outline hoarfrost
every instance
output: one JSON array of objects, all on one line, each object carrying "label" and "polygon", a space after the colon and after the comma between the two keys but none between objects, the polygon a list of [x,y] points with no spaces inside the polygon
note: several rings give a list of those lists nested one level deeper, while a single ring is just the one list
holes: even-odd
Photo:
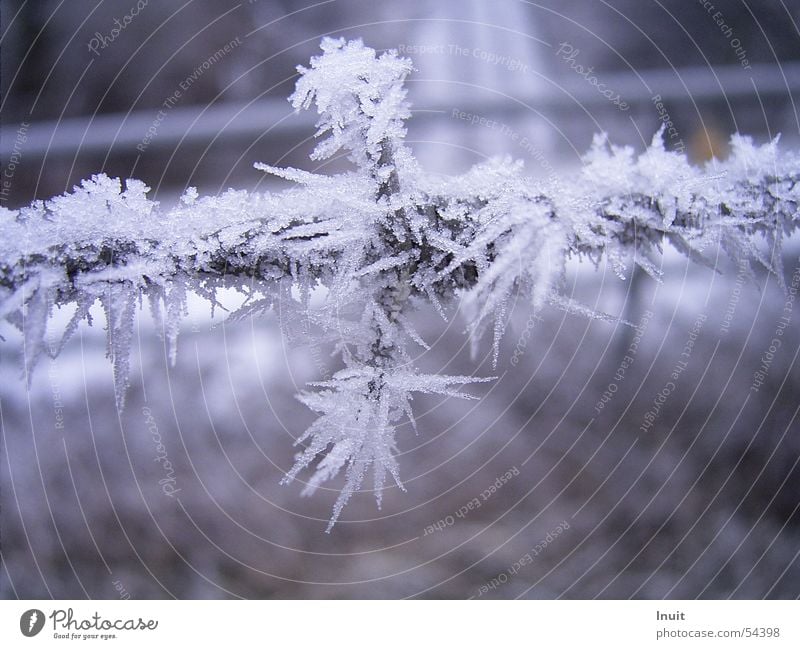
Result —
[{"label": "hoarfrost", "polygon": [[[190,187],[175,207],[166,209],[146,197],[150,189],[135,179],[122,182],[99,173],[64,195],[14,211],[0,208],[0,316],[24,332],[24,365],[28,374],[45,350],[45,329],[53,305],[76,304],[58,350],[98,300],[104,308],[118,407],[124,407],[136,301],[144,295],[168,343],[170,361],[175,363],[178,333],[188,290],[206,297],[214,308],[218,288],[235,287],[247,297],[236,318],[267,312],[280,300],[297,320],[320,327],[320,337],[333,343],[344,367],[328,381],[313,385],[299,399],[320,416],[298,441],[306,445],[283,481],[290,482],[322,455],[303,493],[309,493],[344,470],[345,485],[333,508],[329,531],[371,470],[378,504],[389,477],[402,488],[396,456],[396,425],[405,418],[413,420],[411,400],[415,391],[464,398],[463,386],[486,378],[421,375],[413,369],[408,343],[428,347],[406,316],[421,301],[431,302],[444,318],[448,301],[463,296],[474,345],[490,329],[496,366],[511,294],[524,289],[536,312],[546,303],[588,316],[609,318],[573,301],[563,290],[566,260],[572,255],[596,261],[605,254],[621,277],[631,261],[657,279],[660,248],[666,240],[691,259],[707,264],[706,251],[719,244],[740,268],[762,265],[782,282],[781,244],[798,223],[800,158],[778,149],[777,140],[759,147],[746,137],[734,136],[730,158],[694,168],[682,155],[665,150],[662,131],[642,154],[611,145],[603,134],[596,137],[576,180],[543,186],[527,177],[521,162],[498,158],[453,178],[433,177],[421,171],[403,140],[409,109],[403,84],[412,64],[392,51],[378,55],[359,41],[323,39],[322,53],[303,68],[291,101],[296,108],[317,107],[320,142],[312,156],[318,160],[345,149],[357,169],[334,177],[256,164],[262,170],[297,184],[279,194],[230,190],[218,196],[202,197]],[[311,292],[324,287],[323,304],[311,307]]]}]

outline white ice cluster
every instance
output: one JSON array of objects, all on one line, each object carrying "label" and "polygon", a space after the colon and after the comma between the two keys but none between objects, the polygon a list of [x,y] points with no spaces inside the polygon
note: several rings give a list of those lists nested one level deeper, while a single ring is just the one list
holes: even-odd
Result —
[{"label": "white ice cluster", "polygon": [[[355,171],[333,176],[256,165],[297,185],[278,194],[235,191],[200,199],[193,187],[169,210],[148,199],[146,185],[96,175],[70,193],[17,210],[0,209],[0,317],[23,331],[25,373],[50,349],[45,342],[47,320],[54,306],[75,303],[76,311],[63,336],[62,346],[98,299],[106,312],[109,356],[113,362],[118,407],[123,407],[136,305],[145,296],[169,341],[172,359],[188,290],[216,303],[216,290],[235,286],[247,296],[239,317],[269,311],[278,299],[297,304],[297,317],[313,323],[340,355],[343,369],[299,398],[321,416],[299,440],[307,445],[286,477],[287,483],[321,456],[306,493],[345,470],[345,485],[334,507],[331,525],[371,470],[378,503],[388,475],[401,486],[395,454],[395,427],[403,417],[414,422],[409,401],[414,391],[464,397],[459,387],[485,378],[419,375],[412,365],[409,345],[427,346],[406,316],[421,301],[433,303],[443,314],[444,303],[459,295],[469,307],[469,329],[476,341],[491,327],[496,360],[508,303],[514,291],[527,290],[535,309],[547,303],[597,317],[562,292],[565,262],[570,255],[610,259],[621,276],[631,260],[657,279],[660,248],[666,240],[691,258],[706,263],[721,248],[741,267],[759,263],[782,280],[781,241],[798,226],[800,157],[778,150],[777,141],[758,147],[745,137],[733,137],[730,158],[694,168],[683,155],[665,150],[660,132],[643,154],[613,146],[598,135],[582,166],[568,181],[539,183],[526,176],[522,163],[499,158],[453,178],[436,178],[420,170],[403,140],[409,111],[403,83],[413,66],[393,52],[378,55],[359,41],[325,39],[309,68],[299,67],[300,78],[291,100],[296,108],[317,106],[321,141],[313,157],[325,158],[344,148],[354,163]],[[318,287],[326,288],[324,304],[312,307],[309,295]]]}]

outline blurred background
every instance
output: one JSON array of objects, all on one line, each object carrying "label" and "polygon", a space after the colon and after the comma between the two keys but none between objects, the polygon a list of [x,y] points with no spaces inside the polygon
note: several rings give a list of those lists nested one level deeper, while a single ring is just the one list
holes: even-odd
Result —
[{"label": "blurred background", "polygon": [[[606,264],[571,264],[566,287],[574,299],[640,325],[638,330],[548,310],[534,315],[521,295],[510,317],[497,370],[492,368],[489,340],[472,360],[458,303],[450,306],[446,323],[432,309],[415,313],[415,325],[432,348],[415,359],[421,371],[500,377],[469,389],[477,401],[415,398],[418,431],[401,429],[399,460],[407,491],[389,490],[379,511],[370,492],[356,494],[330,535],[324,533],[337,486],[300,499],[300,485],[278,486],[313,415],[293,395],[336,369],[326,347],[305,343],[281,315],[231,324],[193,298],[173,368],[146,308],[139,314],[132,383],[124,413],[116,412],[101,311],[54,360],[41,363],[28,386],[22,377],[19,336],[10,327],[0,332],[0,426],[2,434],[2,596],[8,598],[518,598],[795,598],[800,596],[800,433],[798,426],[800,318],[773,278],[762,272],[751,282],[719,254],[712,269],[691,264],[666,247],[662,285],[635,272],[620,280]],[[495,154],[522,159],[531,176],[571,179],[596,132],[640,152],[664,122],[666,146],[710,167],[727,155],[729,135],[738,131],[764,143],[779,134],[783,149],[800,147],[800,2],[590,0],[575,3],[471,0],[430,2],[122,0],[89,3],[1,1],[0,110],[1,206],[12,208],[61,193],[95,172],[144,180],[166,205],[190,185],[209,195],[233,188],[270,190],[277,187],[251,166],[257,161],[332,173],[348,168],[346,159],[312,162],[314,115],[294,113],[287,101],[297,75],[325,35],[359,38],[376,50],[395,49],[412,58],[416,69],[407,85],[413,108],[407,140],[430,173],[458,173]],[[649,427],[644,423],[695,331],[690,360]],[[793,317],[759,387],[753,380],[785,314]],[[800,267],[800,245],[788,239],[784,253],[786,282]],[[66,309],[53,320],[53,341],[70,314]]]}]

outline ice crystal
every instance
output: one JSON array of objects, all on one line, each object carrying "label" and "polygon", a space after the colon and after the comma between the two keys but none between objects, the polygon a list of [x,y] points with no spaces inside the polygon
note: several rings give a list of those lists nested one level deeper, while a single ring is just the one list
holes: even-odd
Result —
[{"label": "ice crystal", "polygon": [[[320,142],[312,157],[324,158],[344,149],[356,167],[351,172],[330,176],[257,164],[258,169],[296,183],[280,194],[230,190],[218,196],[201,197],[190,187],[174,207],[166,209],[146,197],[149,190],[142,182],[96,175],[67,194],[17,210],[0,209],[0,317],[23,331],[24,366],[28,375],[44,351],[47,320],[53,307],[74,302],[76,310],[55,350],[59,350],[98,300],[104,308],[118,407],[123,408],[136,301],[146,296],[173,361],[188,290],[206,297],[214,308],[219,287],[236,287],[247,297],[235,318],[268,312],[277,302],[305,327],[313,325],[339,354],[343,368],[299,397],[320,416],[298,440],[305,446],[285,478],[288,483],[317,460],[305,494],[344,471],[344,486],[334,506],[331,527],[371,471],[378,504],[389,477],[402,487],[396,455],[396,427],[404,418],[412,422],[411,397],[415,391],[464,398],[460,388],[481,378],[421,375],[414,371],[408,345],[428,347],[407,316],[417,303],[428,301],[446,318],[447,301],[462,296],[474,344],[491,329],[495,364],[512,294],[523,289],[537,312],[547,303],[591,317],[602,317],[563,293],[567,257],[607,258],[622,277],[632,261],[657,279],[660,248],[667,241],[691,259],[708,264],[707,252],[720,246],[741,269],[761,265],[782,280],[781,243],[797,227],[799,156],[778,150],[777,140],[760,147],[742,136],[733,136],[730,158],[695,168],[682,155],[665,150],[661,131],[643,153],[611,145],[605,136],[597,136],[579,172],[568,182],[539,183],[526,176],[522,163],[498,158],[453,178],[432,177],[420,170],[403,140],[409,111],[403,84],[412,64],[391,51],[380,55],[360,42],[326,39],[308,68],[303,67],[291,101],[296,108],[317,107]],[[325,288],[323,304],[311,306],[312,291]]]}]

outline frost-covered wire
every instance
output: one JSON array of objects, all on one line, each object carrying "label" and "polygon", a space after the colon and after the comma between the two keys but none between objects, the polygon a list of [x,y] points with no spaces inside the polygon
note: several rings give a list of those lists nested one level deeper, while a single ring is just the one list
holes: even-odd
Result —
[{"label": "frost-covered wire", "polygon": [[[345,469],[345,485],[332,513],[331,526],[371,469],[378,503],[388,474],[401,486],[395,454],[395,427],[403,417],[413,421],[409,395],[421,391],[462,397],[459,387],[477,380],[469,377],[424,376],[410,368],[409,345],[427,346],[405,315],[423,300],[441,307],[456,296],[465,298],[472,337],[478,341],[489,326],[493,331],[495,363],[511,293],[525,289],[535,310],[547,303],[583,314],[599,315],[568,298],[562,291],[566,259],[574,255],[596,260],[605,255],[622,277],[631,260],[657,279],[660,248],[666,240],[695,261],[706,262],[706,252],[722,247],[741,269],[761,264],[782,282],[781,243],[798,225],[800,157],[779,150],[777,140],[758,147],[747,137],[733,136],[730,157],[697,168],[682,155],[665,150],[661,132],[643,153],[613,146],[598,135],[580,170],[558,183],[540,183],[527,176],[521,162],[497,158],[457,177],[434,177],[420,170],[403,140],[409,109],[403,84],[412,64],[391,51],[380,55],[360,42],[326,38],[309,68],[299,67],[300,77],[291,100],[297,109],[317,106],[320,143],[312,157],[323,158],[345,149],[357,169],[334,177],[258,164],[258,168],[297,184],[279,194],[234,190],[201,199],[191,187],[172,208],[147,199],[148,188],[140,181],[93,176],[70,193],[17,210],[0,209],[0,317],[22,330],[26,375],[50,348],[45,342],[46,323],[55,305],[77,305],[58,350],[99,300],[105,311],[118,408],[123,408],[136,303],[144,296],[166,329],[172,363],[187,293],[194,290],[215,305],[218,288],[239,287],[248,297],[238,316],[266,312],[294,286],[301,296],[299,308],[335,344],[345,368],[299,398],[321,416],[300,439],[307,445],[286,477],[287,482],[324,454],[305,491],[310,492]],[[319,285],[328,289],[324,305],[310,307],[309,294]]]}]

